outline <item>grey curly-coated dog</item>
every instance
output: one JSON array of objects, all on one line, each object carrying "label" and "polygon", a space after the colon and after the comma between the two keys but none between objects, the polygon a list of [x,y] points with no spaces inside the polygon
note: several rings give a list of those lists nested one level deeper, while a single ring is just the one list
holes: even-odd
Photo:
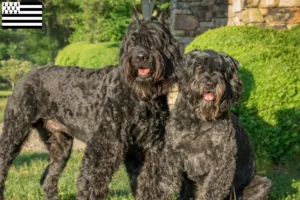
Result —
[{"label": "grey curly-coated dog", "polygon": [[[220,53],[210,50],[203,51],[197,50],[193,50],[184,56],[181,66],[179,76],[179,93],[170,120],[167,125],[167,144],[170,148],[162,158],[164,165],[161,186],[164,191],[171,194],[178,189],[180,179],[183,179],[180,194],[181,199],[217,200],[232,199],[255,200],[264,200],[268,199],[271,189],[271,181],[264,177],[260,177],[256,175],[255,164],[255,156],[248,136],[236,117],[229,110],[230,105],[236,102],[240,99],[242,92],[242,83],[238,75],[238,69],[239,65],[237,61],[225,53]],[[178,176],[180,172],[182,177]]]},{"label": "grey curly-coated dog", "polygon": [[156,21],[144,21],[136,17],[128,27],[120,52],[120,66],[115,67],[110,66],[97,70],[85,69],[74,67],[51,67],[41,68],[31,72],[21,80],[8,101],[4,116],[4,123],[3,134],[0,139],[0,200],[4,200],[4,185],[8,171],[14,159],[18,154],[31,129],[36,128],[49,150],[49,164],[42,177],[41,182],[47,200],[58,200],[58,190],[57,185],[61,174],[70,156],[73,140],[75,138],[87,143],[78,180],[77,200],[96,200],[103,199],[107,193],[113,175],[123,160],[130,178],[131,187],[136,199],[160,199],[163,194],[156,187],[160,179],[155,172],[159,166],[158,157],[164,144],[165,130],[165,124],[169,114],[166,95],[175,79],[174,68],[181,56],[174,39],[165,25]]}]

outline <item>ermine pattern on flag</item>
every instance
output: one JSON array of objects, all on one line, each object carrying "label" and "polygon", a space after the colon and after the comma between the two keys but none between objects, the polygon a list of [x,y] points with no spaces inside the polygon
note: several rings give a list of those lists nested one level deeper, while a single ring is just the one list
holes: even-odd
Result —
[{"label": "ermine pattern on flag", "polygon": [[2,2],[2,28],[42,28],[42,3],[40,2]]}]

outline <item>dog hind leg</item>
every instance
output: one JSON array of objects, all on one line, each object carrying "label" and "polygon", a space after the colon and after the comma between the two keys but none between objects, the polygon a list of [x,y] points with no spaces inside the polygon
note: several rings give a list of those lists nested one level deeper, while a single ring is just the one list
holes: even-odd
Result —
[{"label": "dog hind leg", "polygon": [[36,127],[38,131],[41,138],[46,145],[49,151],[49,164],[45,170],[41,178],[40,182],[41,184],[47,200],[58,200],[58,184],[59,178],[63,171],[70,157],[71,152],[73,143],[73,138],[65,133],[57,131],[51,132],[47,130],[44,127],[43,123],[39,123]]},{"label": "dog hind leg", "polygon": [[32,127],[30,122],[29,117],[25,117],[25,112],[20,111],[16,108],[12,108],[12,106],[7,106],[5,113],[4,122],[3,132],[0,139],[0,200],[4,200],[4,186],[8,173],[8,171],[14,160],[20,152],[23,144],[26,140],[30,132]]}]

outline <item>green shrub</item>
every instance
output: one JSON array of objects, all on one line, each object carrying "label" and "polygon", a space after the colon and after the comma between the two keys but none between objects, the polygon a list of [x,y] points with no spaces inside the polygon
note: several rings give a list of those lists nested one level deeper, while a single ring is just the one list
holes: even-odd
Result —
[{"label": "green shrub", "polygon": [[276,164],[281,163],[300,152],[300,84],[299,80],[300,74],[300,25],[290,30],[284,30],[278,31],[256,27],[225,27],[208,31],[195,39],[186,49],[187,52],[195,48],[202,49],[211,49],[224,52],[234,57],[239,61],[241,66],[240,73],[244,83],[244,95],[242,100],[239,105],[233,107],[232,110],[239,116],[242,123],[250,135],[255,148],[258,159],[262,163],[267,157]]},{"label": "green shrub", "polygon": [[78,43],[74,43],[67,46],[62,50],[61,50],[56,58],[55,63],[56,65],[71,66],[77,66],[91,68],[100,68],[107,65],[113,65],[118,63],[118,59],[119,45],[118,43],[104,43],[92,44],[84,42],[80,42]]},{"label": "green shrub", "polygon": [[32,69],[33,69],[33,64],[27,61],[23,61],[12,59],[8,59],[10,60],[0,60],[0,80],[4,80],[8,82],[9,83],[11,88],[13,89],[14,87],[21,78],[28,72]]}]

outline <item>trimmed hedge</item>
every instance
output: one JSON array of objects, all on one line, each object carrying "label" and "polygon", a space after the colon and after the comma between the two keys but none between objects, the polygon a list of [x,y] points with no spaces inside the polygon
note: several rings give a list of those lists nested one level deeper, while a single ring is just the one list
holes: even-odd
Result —
[{"label": "trimmed hedge", "polygon": [[55,60],[55,65],[70,66],[77,66],[91,68],[99,68],[103,67],[107,65],[114,65],[118,63],[119,43],[104,43],[92,44],[85,42],[80,42],[78,43],[73,43],[67,46],[62,50],[59,53]]},{"label": "trimmed hedge", "polygon": [[241,63],[240,74],[244,84],[244,95],[242,101],[236,106],[232,106],[232,111],[240,116],[240,120],[250,135],[259,161],[264,162],[266,158],[276,164],[283,163],[294,156],[299,155],[300,151],[300,67],[300,25],[289,30],[282,30],[278,31],[257,27],[226,27],[210,30],[198,37],[186,48],[186,52],[196,48],[201,49],[211,49],[224,52],[236,58]]}]

